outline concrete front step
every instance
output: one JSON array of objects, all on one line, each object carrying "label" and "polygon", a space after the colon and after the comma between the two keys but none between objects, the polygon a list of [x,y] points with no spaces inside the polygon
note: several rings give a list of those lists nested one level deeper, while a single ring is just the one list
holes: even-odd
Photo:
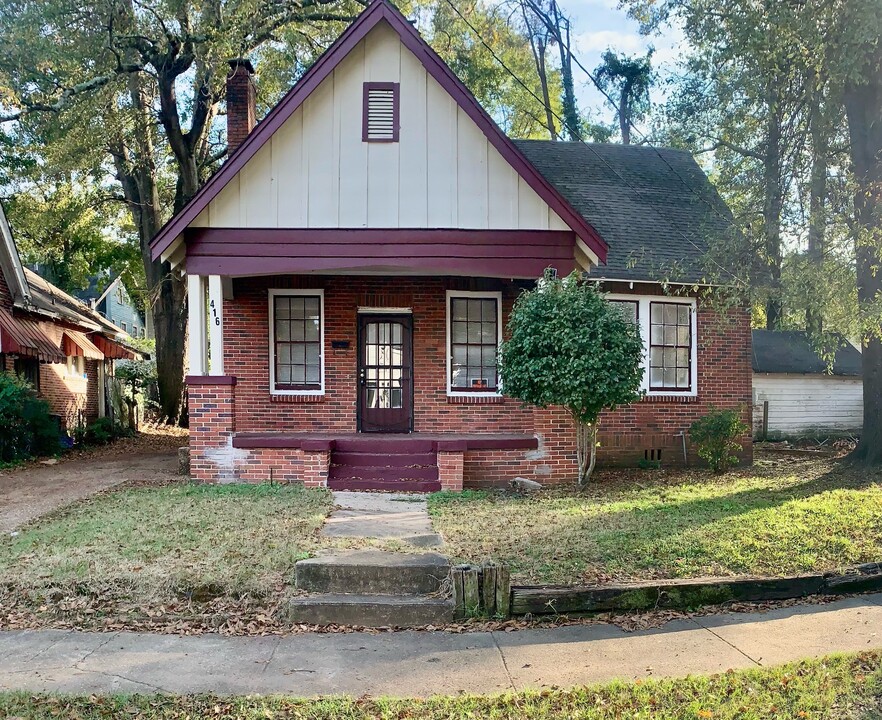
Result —
[{"label": "concrete front step", "polygon": [[357,550],[323,555],[297,562],[295,566],[295,583],[297,588],[311,593],[347,593],[377,595],[418,595],[434,593],[440,590],[450,571],[449,560],[436,553],[426,553],[414,554],[385,552],[376,550]]},{"label": "concrete front step", "polygon": [[419,627],[429,625],[444,625],[454,620],[454,608],[452,602],[445,598],[414,595],[320,594],[295,598],[289,601],[285,609],[287,622],[315,625],[351,625],[367,627]]}]

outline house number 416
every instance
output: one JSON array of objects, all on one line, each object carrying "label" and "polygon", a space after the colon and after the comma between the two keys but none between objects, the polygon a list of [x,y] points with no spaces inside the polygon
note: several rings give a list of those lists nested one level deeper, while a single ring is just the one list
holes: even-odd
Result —
[{"label": "house number 416", "polygon": [[216,326],[221,326],[221,320],[218,314],[214,299],[213,301],[212,299],[209,304],[211,309],[211,314],[213,319]]}]

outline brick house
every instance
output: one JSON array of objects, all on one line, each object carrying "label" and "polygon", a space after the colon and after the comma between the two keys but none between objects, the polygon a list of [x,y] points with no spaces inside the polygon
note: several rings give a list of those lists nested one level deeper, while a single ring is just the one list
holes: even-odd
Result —
[{"label": "brick house", "polygon": [[495,359],[513,301],[549,267],[564,275],[579,269],[598,279],[613,299],[633,311],[646,345],[645,399],[602,418],[600,462],[634,464],[643,457],[682,463],[684,430],[711,405],[749,409],[751,394],[749,314],[735,309],[725,318],[702,303],[696,292],[710,234],[730,231],[729,213],[689,154],[649,148],[510,140],[392,3],[375,0],[256,127],[252,68],[247,60],[232,61],[226,92],[230,158],[193,199],[153,238],[152,252],[188,277],[190,334],[188,389],[192,476],[203,481],[297,481],[336,488],[431,489],[506,483],[517,475],[549,482],[572,480],[576,472],[573,428],[565,411],[529,409],[502,394]]},{"label": "brick house", "polygon": [[116,359],[135,359],[136,353],[125,346],[125,333],[86,305],[72,297],[22,265],[4,211],[0,205],[0,370],[20,375],[31,383],[39,395],[48,401],[52,413],[58,416],[63,430],[87,423],[107,413],[106,380],[113,373],[112,361]]}]

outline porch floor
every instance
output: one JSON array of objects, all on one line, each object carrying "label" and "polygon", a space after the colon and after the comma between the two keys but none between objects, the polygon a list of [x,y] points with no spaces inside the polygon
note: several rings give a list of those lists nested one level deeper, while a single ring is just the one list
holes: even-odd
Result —
[{"label": "porch floor", "polygon": [[391,448],[398,452],[426,452],[482,450],[529,450],[538,448],[538,439],[533,435],[513,433],[425,433],[421,432],[393,434],[375,433],[278,432],[237,432],[232,439],[233,447],[246,449],[257,448],[301,449],[311,451],[324,451],[359,452],[369,446],[377,453]]}]

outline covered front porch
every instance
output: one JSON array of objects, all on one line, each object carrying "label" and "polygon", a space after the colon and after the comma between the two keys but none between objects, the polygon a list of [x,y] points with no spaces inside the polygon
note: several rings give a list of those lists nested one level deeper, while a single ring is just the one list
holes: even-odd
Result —
[{"label": "covered front porch", "polygon": [[[432,490],[508,482],[518,476],[540,479],[568,470],[571,463],[570,426],[558,411],[529,408],[501,394],[496,359],[506,319],[517,296],[531,281],[484,277],[287,275],[203,280],[190,275],[194,289],[191,323],[205,320],[206,344],[191,343],[191,366],[202,369],[188,377],[191,430],[191,473],[204,481],[295,481],[344,489]],[[205,314],[196,309],[202,296],[208,301]]]},{"label": "covered front porch", "polygon": [[288,432],[245,432],[232,435],[232,448],[249,450],[300,451],[306,465],[319,475],[314,481],[335,490],[437,491],[442,489],[459,490],[463,488],[465,459],[483,451],[536,451],[540,445],[537,437],[528,434],[506,433],[427,433],[391,434]]}]

